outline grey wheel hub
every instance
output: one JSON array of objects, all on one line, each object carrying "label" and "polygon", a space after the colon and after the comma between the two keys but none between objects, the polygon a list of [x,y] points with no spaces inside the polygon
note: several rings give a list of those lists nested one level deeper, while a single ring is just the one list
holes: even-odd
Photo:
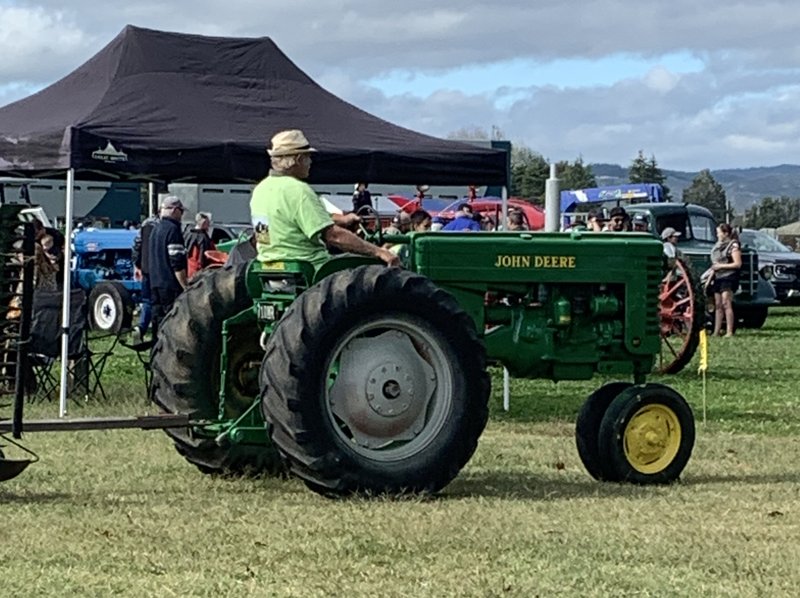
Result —
[{"label": "grey wheel hub", "polygon": [[354,443],[369,449],[381,448],[395,442],[413,440],[424,428],[429,404],[436,388],[436,377],[433,368],[424,359],[407,334],[396,330],[391,330],[373,337],[351,339],[340,352],[338,373],[328,395],[331,411],[348,427]]}]

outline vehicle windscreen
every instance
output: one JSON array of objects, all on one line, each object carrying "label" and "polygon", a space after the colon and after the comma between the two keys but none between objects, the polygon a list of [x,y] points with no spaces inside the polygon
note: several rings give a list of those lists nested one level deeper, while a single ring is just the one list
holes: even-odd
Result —
[{"label": "vehicle windscreen", "polygon": [[792,252],[792,250],[768,235],[758,231],[743,231],[740,235],[740,240],[743,245],[750,247],[759,252],[768,252],[779,253]]},{"label": "vehicle windscreen", "polygon": [[714,220],[708,216],[697,214],[689,214],[690,234],[685,236],[687,239],[691,238],[698,241],[703,241],[712,243],[716,243],[717,239],[716,228],[716,224]]}]

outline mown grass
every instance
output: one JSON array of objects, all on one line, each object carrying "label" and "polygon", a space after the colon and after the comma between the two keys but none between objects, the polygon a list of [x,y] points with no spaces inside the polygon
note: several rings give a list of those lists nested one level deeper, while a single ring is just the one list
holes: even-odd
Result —
[{"label": "mown grass", "polygon": [[[474,458],[458,478],[437,498],[399,501],[357,499],[333,501],[316,496],[294,479],[223,480],[201,475],[181,459],[161,432],[124,431],[28,434],[25,442],[43,458],[18,478],[0,485],[0,514],[4,523],[0,554],[0,596],[626,596],[795,596],[800,582],[800,474],[796,383],[800,369],[794,356],[800,310],[782,309],[771,316],[764,331],[747,331],[732,339],[711,339],[706,424],[698,423],[697,446],[680,484],[661,488],[596,483],[583,471],[574,448],[573,421],[584,397],[602,382],[556,384],[540,381],[513,381],[511,411],[502,412],[499,373],[495,373],[492,418]],[[113,403],[72,405],[71,415],[143,412],[147,407],[134,356],[119,352],[105,379]],[[678,376],[656,378],[683,393],[701,418],[701,383],[694,363]],[[56,404],[34,405],[28,415],[55,416]]]}]

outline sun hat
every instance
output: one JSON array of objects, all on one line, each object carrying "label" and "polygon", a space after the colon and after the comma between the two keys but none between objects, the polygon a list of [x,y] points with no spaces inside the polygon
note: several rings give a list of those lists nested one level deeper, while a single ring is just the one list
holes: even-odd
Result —
[{"label": "sun hat", "polygon": [[183,204],[179,197],[172,195],[168,195],[164,197],[161,203],[161,209],[179,209],[183,210],[185,209]]},{"label": "sun hat", "polygon": [[209,214],[204,212],[198,212],[195,216],[195,220],[196,224],[200,225],[203,221],[211,219]]},{"label": "sun hat", "polygon": [[666,227],[661,233],[661,239],[666,240],[673,236],[681,236],[681,233],[677,231],[672,227]]},{"label": "sun hat", "polygon": [[271,138],[271,149],[266,150],[271,157],[279,157],[318,151],[312,147],[301,130],[286,130],[278,133]]}]

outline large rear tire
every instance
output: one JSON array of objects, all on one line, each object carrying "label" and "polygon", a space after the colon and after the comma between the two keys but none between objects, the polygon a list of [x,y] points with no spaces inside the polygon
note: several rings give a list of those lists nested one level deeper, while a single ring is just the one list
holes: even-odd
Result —
[{"label": "large rear tire", "polygon": [[365,266],[332,274],[300,296],[279,323],[268,341],[262,373],[262,408],[271,428],[272,439],[292,469],[312,490],[328,495],[434,493],[448,484],[471,458],[487,420],[490,385],[484,349],[472,321],[453,297],[425,277],[403,270],[378,266]]},{"label": "large rear tire", "polygon": [[664,374],[674,374],[679,372],[690,362],[696,351],[699,343],[699,333],[702,328],[705,314],[703,297],[699,284],[690,267],[680,259],[676,259],[662,281],[660,289],[660,320],[661,346],[656,367],[658,372]]},{"label": "large rear tire", "polygon": [[[247,263],[201,273],[176,301],[173,308],[162,322],[151,361],[153,376],[150,392],[152,400],[168,412],[186,414],[195,419],[219,420],[220,358],[222,343],[222,322],[253,305],[246,286]],[[265,428],[264,445],[219,444],[212,439],[194,436],[189,429],[168,429],[167,434],[172,438],[179,453],[206,474],[247,474],[276,473],[281,469],[278,454],[270,444]],[[225,419],[237,418],[258,396],[258,369],[263,352],[258,345],[258,327],[251,325],[234,329],[227,362],[229,384],[226,390]]]}]

